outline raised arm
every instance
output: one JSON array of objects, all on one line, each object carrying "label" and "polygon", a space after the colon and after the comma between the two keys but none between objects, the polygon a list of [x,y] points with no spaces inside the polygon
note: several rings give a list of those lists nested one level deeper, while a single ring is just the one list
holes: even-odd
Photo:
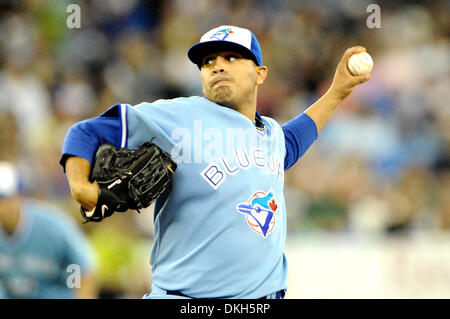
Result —
[{"label": "raised arm", "polygon": [[347,49],[339,62],[331,85],[327,92],[316,102],[308,108],[305,112],[315,123],[317,128],[317,134],[321,131],[333,114],[339,104],[352,92],[356,85],[363,83],[370,79],[370,73],[365,75],[355,76],[350,73],[347,67],[348,59],[354,54],[366,51],[364,47],[360,46],[356,46]]},{"label": "raised arm", "polygon": [[326,93],[303,113],[283,125],[282,127],[285,137],[286,148],[285,165],[285,170],[289,169],[309,148],[317,138],[319,133],[330,119],[337,107],[353,90],[355,86],[370,79],[370,74],[359,76],[354,76],[348,71],[347,64],[349,59],[353,54],[366,51],[365,47],[355,46],[346,50],[337,67],[332,84]]}]

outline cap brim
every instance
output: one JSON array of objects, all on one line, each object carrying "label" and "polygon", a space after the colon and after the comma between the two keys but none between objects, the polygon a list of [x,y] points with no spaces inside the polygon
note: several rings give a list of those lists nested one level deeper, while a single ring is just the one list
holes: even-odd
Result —
[{"label": "cap brim", "polygon": [[251,51],[246,47],[242,45],[233,42],[223,41],[218,40],[214,41],[201,42],[194,45],[189,48],[187,54],[189,59],[200,68],[202,63],[203,58],[208,54],[216,52],[225,51],[233,51],[241,54],[245,57],[254,61],[258,65],[257,59]]}]

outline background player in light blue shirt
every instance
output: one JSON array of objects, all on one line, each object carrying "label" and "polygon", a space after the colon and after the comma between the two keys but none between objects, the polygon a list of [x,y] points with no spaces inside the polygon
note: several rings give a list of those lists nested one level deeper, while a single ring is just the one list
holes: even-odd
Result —
[{"label": "background player in light blue shirt", "polygon": [[6,162],[0,162],[0,298],[38,298],[42,299],[91,298],[95,297],[93,253],[84,236],[68,216],[51,204],[35,200],[25,199],[20,196],[18,186],[18,175],[13,164]]},{"label": "background player in light blue shirt", "polygon": [[354,47],[347,50],[337,68],[333,83],[325,95],[303,113],[281,126],[274,120],[256,113],[258,88],[268,75],[268,68],[263,65],[261,49],[255,35],[249,30],[231,26],[222,26],[206,32],[199,42],[189,49],[188,58],[200,68],[204,97],[197,96],[141,103],[135,106],[124,104],[115,105],[98,117],[77,123],[68,132],[63,147],[61,163],[65,168],[73,197],[87,210],[95,208],[98,198],[98,186],[89,182],[90,166],[98,146],[108,142],[118,147],[135,148],[150,139],[174,158],[178,164],[172,188],[157,199],[154,216],[155,224],[155,240],[150,260],[152,267],[152,291],[148,298],[283,298],[287,287],[287,261],[283,252],[286,234],[286,211],[283,193],[284,174],[309,148],[340,102],[359,84],[368,80],[370,76],[352,76],[347,69],[347,61],[352,54],[364,51],[364,47]]}]

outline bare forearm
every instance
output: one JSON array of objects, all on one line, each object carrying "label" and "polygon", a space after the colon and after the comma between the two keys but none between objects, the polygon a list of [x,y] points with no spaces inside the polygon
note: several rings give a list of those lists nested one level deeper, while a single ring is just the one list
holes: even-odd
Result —
[{"label": "bare forearm", "polygon": [[98,198],[98,185],[89,181],[90,167],[89,161],[83,158],[77,157],[69,157],[66,162],[65,169],[66,167],[66,174],[70,187],[72,196],[85,208],[89,210],[93,209],[96,205]]},{"label": "bare forearm", "polygon": [[337,107],[342,100],[338,97],[329,89],[325,94],[304,112],[315,122],[317,129],[317,133],[319,133],[330,119],[335,111]]},{"label": "bare forearm", "polygon": [[347,67],[348,61],[351,56],[356,53],[364,52],[366,49],[360,46],[355,46],[346,50],[338,65],[331,85],[327,92],[315,103],[304,112],[316,123],[318,134],[330,119],[337,107],[347,96],[351,94],[355,87],[355,86],[365,82],[370,79],[370,74],[367,74],[359,76],[353,76],[349,71]]}]

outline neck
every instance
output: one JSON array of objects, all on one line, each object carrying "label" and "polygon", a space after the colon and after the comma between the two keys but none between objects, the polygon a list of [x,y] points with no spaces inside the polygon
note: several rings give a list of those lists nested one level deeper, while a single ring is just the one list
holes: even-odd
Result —
[{"label": "neck", "polygon": [[253,96],[248,103],[244,104],[239,106],[237,110],[242,114],[248,118],[253,122],[255,121],[256,108],[257,104],[257,95],[256,86],[255,89]]},{"label": "neck", "polygon": [[239,112],[248,118],[253,122],[255,121],[256,107],[252,108],[250,108],[243,110],[239,110]]},{"label": "neck", "polygon": [[235,103],[218,101],[212,98],[206,97],[205,95],[206,98],[212,102],[232,109],[239,112],[251,120],[252,122],[255,121],[256,107],[256,103],[257,101],[256,96],[257,96],[256,92],[256,88],[253,96],[248,102],[239,104]]},{"label": "neck", "polygon": [[256,107],[256,105],[251,105],[253,104],[248,105],[244,105],[236,106],[225,103],[219,103],[221,102],[212,101],[215,103],[234,110],[237,111],[245,116],[251,120],[252,122],[255,121]]}]

